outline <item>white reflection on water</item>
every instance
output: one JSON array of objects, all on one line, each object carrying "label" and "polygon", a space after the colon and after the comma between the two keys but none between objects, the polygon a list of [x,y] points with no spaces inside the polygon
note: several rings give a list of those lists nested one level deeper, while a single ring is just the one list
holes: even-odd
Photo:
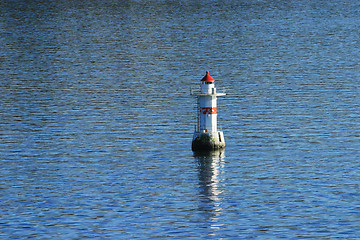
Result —
[{"label": "white reflection on water", "polygon": [[[225,154],[224,150],[221,150],[212,152],[208,153],[194,153],[194,157],[197,159],[199,168],[200,201],[199,206],[199,210],[204,214],[207,225],[206,227],[210,229],[221,229],[222,223],[218,220],[223,211],[222,200],[222,196],[221,196],[223,192],[221,182],[222,184],[223,177],[222,179],[224,168],[224,161],[223,161]],[[209,235],[216,235],[213,233],[209,233]]]}]

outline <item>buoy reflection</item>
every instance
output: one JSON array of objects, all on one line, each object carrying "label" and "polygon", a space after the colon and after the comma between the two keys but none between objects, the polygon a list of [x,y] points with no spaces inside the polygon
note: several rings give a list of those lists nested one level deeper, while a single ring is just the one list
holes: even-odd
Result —
[{"label": "buoy reflection", "polygon": [[222,192],[221,183],[223,179],[224,164],[223,159],[225,155],[225,150],[216,150],[218,151],[206,152],[195,152],[194,156],[197,160],[198,164],[199,174],[200,196],[201,196],[199,208],[204,214],[206,217],[206,222],[208,223],[208,227],[212,229],[218,229],[223,225],[219,221],[219,217],[222,212],[222,200],[221,196]]}]

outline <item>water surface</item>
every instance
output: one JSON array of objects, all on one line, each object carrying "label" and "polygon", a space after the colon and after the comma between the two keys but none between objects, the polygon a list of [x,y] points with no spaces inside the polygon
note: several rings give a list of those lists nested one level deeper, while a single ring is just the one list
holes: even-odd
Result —
[{"label": "water surface", "polygon": [[[330,239],[337,238],[356,239],[360,233],[359,168],[360,151],[359,96],[359,1],[309,1],[142,1],[43,2],[7,1],[0,3],[0,74],[1,78],[0,91],[2,102],[0,106],[0,239],[78,239],[82,238],[127,239],[151,238],[262,239]],[[223,129],[227,145],[226,150],[206,155],[191,152],[191,140],[195,123],[194,99],[189,95],[190,86],[198,84],[208,69],[218,87],[226,87],[228,95],[218,100],[219,123]]]}]

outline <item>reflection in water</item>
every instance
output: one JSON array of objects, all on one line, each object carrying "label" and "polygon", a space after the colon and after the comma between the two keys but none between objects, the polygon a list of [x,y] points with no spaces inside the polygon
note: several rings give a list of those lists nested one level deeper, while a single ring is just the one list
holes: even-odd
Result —
[{"label": "reflection in water", "polygon": [[199,210],[206,216],[205,221],[208,225],[207,227],[211,229],[218,229],[223,225],[218,221],[222,211],[222,201],[221,197],[222,189],[221,185],[224,166],[223,157],[224,159],[224,150],[219,150],[211,152],[203,153],[199,153],[195,152],[194,155],[198,162],[199,172],[199,179],[201,202],[200,200]]}]

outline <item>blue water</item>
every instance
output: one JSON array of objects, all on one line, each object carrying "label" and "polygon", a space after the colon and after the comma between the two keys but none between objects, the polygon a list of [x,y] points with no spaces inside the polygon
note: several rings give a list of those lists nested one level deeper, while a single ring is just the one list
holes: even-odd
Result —
[{"label": "blue water", "polygon": [[[358,239],[360,235],[360,98],[359,75],[360,2],[355,0],[299,1],[273,1],[263,0],[241,1],[78,1],[18,1],[0,2],[0,203],[0,239],[147,239],[151,238],[168,239]],[[226,87],[228,95],[218,100],[219,123],[225,133],[226,151],[200,155],[191,152],[191,141],[196,118],[195,101],[189,94],[190,87],[198,84],[208,69],[217,86]]]}]

